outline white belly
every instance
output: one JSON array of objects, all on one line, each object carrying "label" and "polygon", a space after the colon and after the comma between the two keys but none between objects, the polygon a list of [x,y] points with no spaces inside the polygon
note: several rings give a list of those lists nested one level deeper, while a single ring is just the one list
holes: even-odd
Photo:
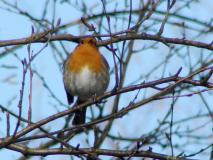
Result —
[{"label": "white belly", "polygon": [[84,67],[86,68],[83,68],[81,72],[75,76],[75,86],[77,86],[78,90],[86,90],[86,88],[93,88],[95,87],[97,83],[96,79],[96,75],[87,68],[89,67]]},{"label": "white belly", "polygon": [[79,73],[69,73],[65,82],[66,82],[65,85],[68,91],[71,95],[78,96],[80,99],[85,100],[89,98],[94,95],[99,95],[103,94],[106,89],[108,85],[109,80],[103,73],[97,74],[93,72],[90,71],[88,67],[84,67]]}]

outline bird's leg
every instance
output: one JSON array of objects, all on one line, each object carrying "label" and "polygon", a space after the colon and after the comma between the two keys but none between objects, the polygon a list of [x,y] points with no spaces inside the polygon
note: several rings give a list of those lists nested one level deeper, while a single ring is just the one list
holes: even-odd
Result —
[{"label": "bird's leg", "polygon": [[[97,94],[93,94],[95,95],[91,95],[93,96],[91,97],[93,102],[95,102],[97,99]],[[96,102],[96,104],[105,103],[107,101],[105,100],[100,100]]]},{"label": "bird's leg", "polygon": [[97,95],[96,92],[93,96],[92,94],[92,101],[95,102],[96,100]]}]

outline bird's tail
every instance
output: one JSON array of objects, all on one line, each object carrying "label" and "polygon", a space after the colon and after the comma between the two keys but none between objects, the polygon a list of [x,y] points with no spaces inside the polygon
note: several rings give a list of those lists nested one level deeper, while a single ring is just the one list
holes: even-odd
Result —
[{"label": "bird's tail", "polygon": [[[72,123],[74,125],[84,124],[86,120],[86,107],[85,107],[81,109],[80,109],[75,112],[74,117]],[[78,105],[84,102],[85,101],[82,101],[78,99],[76,103],[76,105]]]}]

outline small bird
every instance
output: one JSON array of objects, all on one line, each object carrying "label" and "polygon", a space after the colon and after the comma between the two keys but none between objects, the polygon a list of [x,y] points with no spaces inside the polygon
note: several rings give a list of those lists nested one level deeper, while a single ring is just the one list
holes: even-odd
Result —
[{"label": "small bird", "polygon": [[[65,61],[64,65],[63,78],[65,90],[67,95],[68,102],[69,106],[74,100],[74,96],[78,97],[76,104],[80,104],[84,102],[93,96],[98,96],[103,94],[106,90],[108,86],[110,78],[109,71],[109,66],[105,58],[102,56],[97,47],[95,38],[83,38],[78,45]],[[86,108],[76,111],[72,123],[74,125],[84,124],[86,119]]]}]

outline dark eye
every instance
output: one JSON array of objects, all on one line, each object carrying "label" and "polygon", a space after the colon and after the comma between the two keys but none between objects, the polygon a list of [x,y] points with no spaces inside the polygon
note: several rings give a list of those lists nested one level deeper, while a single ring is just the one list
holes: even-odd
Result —
[{"label": "dark eye", "polygon": [[95,40],[91,39],[90,38],[89,43],[93,44],[95,42],[93,41]]},{"label": "dark eye", "polygon": [[96,40],[95,39],[91,39],[90,38],[89,43],[92,44],[96,45]]},{"label": "dark eye", "polygon": [[85,41],[81,39],[80,42],[80,44],[83,44],[84,42]]}]

